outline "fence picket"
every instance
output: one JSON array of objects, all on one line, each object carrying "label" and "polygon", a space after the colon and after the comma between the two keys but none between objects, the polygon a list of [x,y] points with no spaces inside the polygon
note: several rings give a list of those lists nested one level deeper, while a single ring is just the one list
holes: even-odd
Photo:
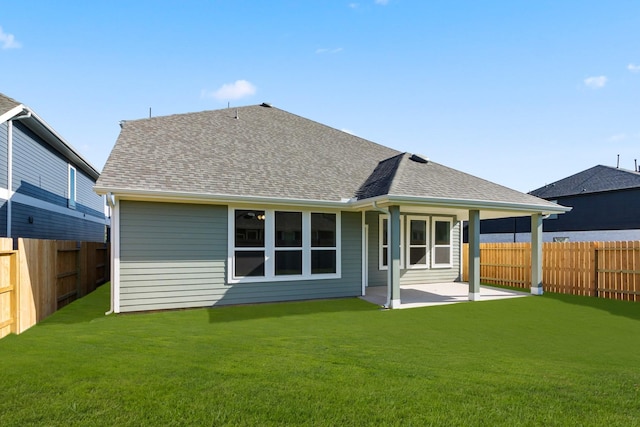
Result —
[{"label": "fence picket", "polygon": [[[640,301],[640,241],[628,242],[549,242],[543,244],[543,283],[545,291],[632,301]],[[512,286],[526,289],[530,286],[531,272],[531,243],[484,243],[480,245],[481,263],[481,281],[485,283]],[[464,265],[468,267],[468,244],[463,250]],[[462,279],[468,280],[468,275],[465,267]]]},{"label": "fence picket", "polygon": [[[99,285],[109,280],[109,247],[103,243],[26,239],[18,238],[18,250],[13,251],[13,239],[0,238],[0,254],[10,255],[11,260],[10,264],[0,264],[0,283],[13,283],[11,287],[7,286],[0,296],[0,338],[12,332],[20,333],[37,323],[66,304],[94,290]],[[93,273],[84,273],[91,269]]]}]

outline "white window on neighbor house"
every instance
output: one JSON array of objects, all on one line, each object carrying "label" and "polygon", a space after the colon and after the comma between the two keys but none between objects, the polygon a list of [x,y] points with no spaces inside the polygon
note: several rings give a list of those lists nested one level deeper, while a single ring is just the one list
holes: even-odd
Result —
[{"label": "white window on neighbor house", "polygon": [[407,269],[424,269],[428,267],[428,218],[415,216],[406,216],[406,231],[407,236],[405,241],[407,242]]},{"label": "white window on neighbor house", "polygon": [[[388,234],[388,225],[389,223],[387,215],[379,215],[379,270],[388,270],[388,253],[389,249]],[[401,222],[400,227],[400,252],[401,256],[400,263],[400,268],[404,268],[404,262],[405,258],[404,254],[405,240],[403,231],[404,229],[404,215],[399,218]]]},{"label": "white window on neighbor house", "polygon": [[76,205],[76,169],[70,164],[68,164],[68,189],[67,193],[68,207],[75,209]]},{"label": "white window on neighbor house", "polygon": [[230,268],[229,283],[246,282],[277,281],[340,278],[340,214],[332,212],[291,211],[270,209],[231,209],[229,211],[229,264]]},{"label": "white window on neighbor house", "polygon": [[443,268],[452,267],[452,242],[453,218],[440,218],[434,217],[432,219],[433,239],[432,262],[432,268]]}]

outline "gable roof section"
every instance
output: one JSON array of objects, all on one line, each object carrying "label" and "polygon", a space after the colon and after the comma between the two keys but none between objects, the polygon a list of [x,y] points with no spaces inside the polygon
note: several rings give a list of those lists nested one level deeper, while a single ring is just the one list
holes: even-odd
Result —
[{"label": "gable roof section", "polygon": [[477,206],[560,212],[567,209],[550,202],[490,182],[424,159],[386,147],[270,106],[261,105],[151,118],[124,122],[120,134],[95,188],[98,193],[112,192],[136,197],[233,200],[266,199],[288,202],[304,201],[350,203],[356,208],[382,198],[426,202],[442,205],[453,204],[457,206]]},{"label": "gable roof section", "polygon": [[636,188],[640,188],[640,173],[624,169],[610,167],[608,166],[598,165],[591,168],[532,191],[529,194],[546,199],[552,199],[569,196],[576,195],[610,191]]},{"label": "gable roof section", "polygon": [[351,198],[381,160],[400,153],[394,150],[273,107],[256,105],[245,107],[159,117],[125,122],[95,189],[122,189],[210,195],[236,195],[306,200],[340,201],[345,198]]},{"label": "gable roof section", "polygon": [[98,179],[99,171],[93,165],[80,155],[78,151],[65,140],[50,126],[33,111],[28,107],[5,95],[0,92],[0,123],[10,120],[21,114],[20,121],[26,125],[29,129],[35,133],[84,172],[94,179]]}]

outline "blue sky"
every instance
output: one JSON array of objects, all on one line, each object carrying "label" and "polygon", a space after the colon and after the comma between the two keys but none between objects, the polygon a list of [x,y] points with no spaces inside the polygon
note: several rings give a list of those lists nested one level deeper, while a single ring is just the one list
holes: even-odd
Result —
[{"label": "blue sky", "polygon": [[415,0],[289,1],[57,1],[33,0],[24,4],[0,0],[0,91],[31,107],[100,170],[118,136],[120,120],[154,116],[271,102],[274,106],[399,150],[425,155],[434,161],[525,192],[599,164],[615,166],[618,153],[621,167],[633,170],[635,158],[640,158],[640,1],[526,1],[421,1]]}]

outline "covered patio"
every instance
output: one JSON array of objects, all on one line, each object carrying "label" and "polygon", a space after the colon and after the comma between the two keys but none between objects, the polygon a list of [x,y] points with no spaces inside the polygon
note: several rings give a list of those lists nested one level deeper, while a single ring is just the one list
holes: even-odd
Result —
[{"label": "covered patio", "polygon": [[[393,307],[402,309],[451,304],[469,301],[469,284],[464,282],[447,282],[443,283],[408,285],[404,285],[400,286],[400,298],[401,302],[399,306]],[[484,301],[526,297],[531,295],[530,293],[498,288],[483,285],[479,287],[479,298],[475,301]],[[385,286],[366,287],[366,294],[361,299],[383,307],[386,305],[388,298],[388,288]]]}]

